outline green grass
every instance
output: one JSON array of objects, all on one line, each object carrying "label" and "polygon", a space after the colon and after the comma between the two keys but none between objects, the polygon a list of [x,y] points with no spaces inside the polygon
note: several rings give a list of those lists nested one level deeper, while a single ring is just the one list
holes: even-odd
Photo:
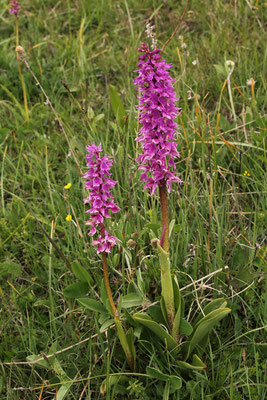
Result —
[{"label": "green grass", "polygon": [[[205,355],[206,371],[183,375],[183,389],[169,399],[200,399],[263,400],[266,396],[266,328],[267,320],[266,255],[266,118],[264,113],[266,109],[266,50],[264,38],[264,15],[267,5],[262,1],[200,1],[192,0],[179,32],[165,49],[164,58],[173,63],[172,74],[182,110],[178,146],[181,156],[176,167],[185,184],[173,189],[169,201],[171,219],[175,220],[171,242],[172,267],[182,287],[225,266],[230,268],[215,275],[205,287],[193,286],[183,291],[186,309],[192,317],[199,313],[198,304],[205,305],[210,298],[225,296],[232,311],[213,332]],[[147,365],[175,375],[174,362],[159,345],[155,347],[149,339],[139,341],[137,346],[138,374],[129,373],[113,329],[100,334],[99,316],[83,309],[75,299],[66,298],[62,291],[77,280],[68,266],[76,260],[92,275],[89,296],[99,300],[102,280],[101,263],[90,243],[85,225],[84,188],[66,139],[31,74],[23,65],[22,71],[26,87],[30,121],[26,122],[23,94],[18,72],[16,54],[15,17],[8,14],[8,2],[0,0],[0,66],[0,145],[1,174],[0,185],[0,284],[1,305],[0,320],[0,399],[52,399],[61,386],[60,382],[71,382],[66,399],[101,399],[132,399],[163,399],[164,383],[146,376]],[[34,0],[21,2],[22,9],[19,16],[20,41],[31,67],[47,94],[63,124],[80,167],[85,172],[85,146],[91,141],[102,142],[105,152],[114,158],[113,175],[120,182],[114,190],[121,212],[108,225],[122,240],[120,248],[114,249],[109,264],[114,298],[126,293],[130,281],[136,282],[139,268],[149,301],[156,301],[160,294],[158,261],[150,242],[150,223],[159,224],[159,199],[143,192],[136,163],[136,89],[133,84],[138,56],[137,47],[145,39],[145,22],[153,16],[159,47],[172,35],[186,2],[145,0],[111,1],[46,1]],[[116,122],[109,96],[109,85],[115,85],[127,113],[127,121],[122,128]],[[235,67],[230,79],[236,122],[227,87],[225,60],[235,61]],[[51,237],[68,261],[50,243],[44,231]],[[183,36],[189,55],[185,56],[179,35]],[[120,376],[119,380],[112,378],[105,388],[103,381],[109,376]],[[29,357],[43,358],[41,362],[30,364]],[[247,82],[252,76],[255,82],[254,93]],[[136,241],[134,248],[126,245],[130,238]],[[56,353],[57,357],[46,359],[41,356]],[[63,188],[68,182],[73,183],[70,191]],[[69,213],[75,223],[64,220]]]}]

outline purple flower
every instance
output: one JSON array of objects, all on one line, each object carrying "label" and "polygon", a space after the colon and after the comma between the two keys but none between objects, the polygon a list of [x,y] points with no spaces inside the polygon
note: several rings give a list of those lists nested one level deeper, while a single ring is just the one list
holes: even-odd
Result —
[{"label": "purple flower", "polygon": [[150,50],[144,43],[139,50],[143,54],[139,57],[138,70],[139,75],[134,81],[142,95],[138,97],[140,102],[138,107],[140,111],[139,120],[142,126],[139,133],[140,135],[136,140],[142,144],[143,153],[135,160],[140,163],[139,169],[143,171],[141,174],[141,180],[146,182],[143,189],[149,188],[152,195],[158,186],[167,184],[169,193],[171,190],[171,182],[182,182],[174,173],[176,167],[173,159],[180,156],[176,148],[175,135],[177,133],[177,125],[174,120],[181,109],[174,106],[177,99],[173,87],[173,80],[167,71],[171,66],[171,64],[167,64],[160,55],[161,49]]},{"label": "purple flower", "polygon": [[87,179],[84,183],[85,187],[89,190],[89,197],[84,199],[84,204],[90,204],[90,209],[85,212],[90,214],[90,219],[85,223],[91,227],[89,234],[90,236],[94,236],[97,232],[101,235],[91,243],[97,247],[97,253],[104,252],[110,252],[112,247],[114,246],[119,239],[109,234],[105,229],[105,223],[104,225],[105,218],[110,218],[109,211],[116,213],[121,210],[114,202],[114,197],[111,195],[110,190],[117,182],[110,178],[111,173],[109,171],[112,165],[112,161],[110,157],[106,156],[101,157],[100,154],[102,152],[101,143],[97,146],[93,143],[87,146],[88,155],[86,155],[88,170],[83,176]]},{"label": "purple flower", "polygon": [[12,0],[10,0],[10,2],[11,8],[9,10],[10,14],[18,15],[19,11],[22,8],[19,5],[18,1]]}]

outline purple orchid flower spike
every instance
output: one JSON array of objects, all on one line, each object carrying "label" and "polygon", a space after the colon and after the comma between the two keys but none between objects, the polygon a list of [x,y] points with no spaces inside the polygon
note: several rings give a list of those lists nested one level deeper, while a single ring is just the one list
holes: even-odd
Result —
[{"label": "purple orchid flower spike", "polygon": [[19,1],[14,0],[10,0],[10,4],[11,8],[9,10],[10,14],[13,14],[17,16],[19,12],[19,11],[21,8],[18,2]]},{"label": "purple orchid flower spike", "polygon": [[167,63],[161,58],[160,49],[151,50],[143,43],[139,50],[142,54],[139,58],[138,64],[139,68],[136,72],[140,75],[133,81],[141,93],[139,97],[140,103],[138,107],[140,111],[139,119],[142,126],[140,130],[140,135],[136,140],[141,143],[143,152],[136,160],[140,164],[139,169],[143,171],[141,175],[141,180],[146,182],[143,189],[149,188],[153,195],[158,185],[167,185],[169,193],[171,190],[171,182],[182,182],[175,174],[175,166],[174,159],[180,156],[176,148],[175,135],[177,132],[177,124],[173,121],[181,110],[174,105],[177,100],[173,87],[173,80],[167,71],[172,65]]},{"label": "purple orchid flower spike", "polygon": [[90,204],[90,209],[85,212],[90,214],[90,219],[85,223],[91,227],[89,235],[93,237],[96,233],[100,234],[97,239],[93,240],[92,244],[97,247],[97,253],[105,252],[110,253],[112,248],[119,239],[110,235],[108,231],[105,228],[105,219],[110,218],[109,211],[116,213],[121,209],[114,203],[114,197],[111,195],[110,190],[117,182],[110,178],[111,173],[109,171],[112,165],[112,161],[110,157],[106,156],[100,156],[102,148],[100,143],[98,147],[93,143],[87,146],[88,155],[86,157],[87,161],[88,171],[83,175],[86,180],[84,183],[85,187],[89,190],[89,196],[83,200],[85,204]]}]

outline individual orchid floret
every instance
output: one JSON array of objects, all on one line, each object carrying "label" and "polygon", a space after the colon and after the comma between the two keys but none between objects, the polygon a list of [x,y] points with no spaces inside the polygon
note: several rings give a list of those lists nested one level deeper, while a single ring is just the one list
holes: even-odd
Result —
[{"label": "individual orchid floret", "polygon": [[88,171],[83,175],[86,180],[84,183],[85,187],[89,190],[89,196],[83,200],[85,204],[90,204],[90,209],[85,212],[90,214],[90,219],[85,223],[91,227],[89,235],[93,236],[97,233],[101,235],[91,243],[97,247],[97,253],[104,252],[109,253],[118,240],[116,237],[110,235],[105,229],[105,219],[110,218],[109,211],[116,213],[121,209],[114,203],[114,197],[111,195],[110,190],[117,182],[110,178],[111,173],[109,171],[112,165],[112,159],[106,155],[101,157],[100,153],[102,152],[101,142],[98,147],[93,143],[86,147],[88,153],[86,156]]},{"label": "individual orchid floret", "polygon": [[18,15],[19,11],[21,8],[18,2],[19,1],[11,0],[10,1],[11,8],[9,10],[10,14]]},{"label": "individual orchid floret", "polygon": [[135,160],[140,164],[139,169],[143,171],[141,174],[141,180],[146,182],[143,189],[149,188],[152,195],[154,193],[158,185],[167,185],[169,193],[171,190],[171,182],[177,182],[181,183],[181,181],[175,174],[175,166],[174,159],[179,156],[176,146],[177,125],[174,120],[181,109],[176,107],[174,103],[178,100],[173,88],[173,80],[167,71],[172,65],[167,63],[161,58],[160,49],[150,50],[144,43],[139,50],[143,54],[139,57],[138,68],[138,77],[133,81],[141,93],[139,97],[139,119],[141,126],[139,136],[136,140],[141,143],[143,153]]}]

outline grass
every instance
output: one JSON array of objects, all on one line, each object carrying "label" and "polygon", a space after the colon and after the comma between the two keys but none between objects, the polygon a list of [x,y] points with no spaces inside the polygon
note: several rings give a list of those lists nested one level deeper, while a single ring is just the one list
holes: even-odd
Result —
[{"label": "grass", "polygon": [[[266,398],[266,333],[267,311],[266,262],[266,121],[264,111],[266,107],[266,49],[264,45],[264,13],[266,6],[263,1],[191,1],[179,31],[165,49],[164,58],[173,63],[172,74],[183,111],[178,121],[181,133],[177,141],[181,156],[177,166],[185,185],[174,188],[170,198],[170,213],[174,223],[171,245],[172,268],[182,287],[212,272],[224,269],[205,284],[197,284],[183,291],[186,308],[193,318],[211,297],[226,297],[232,312],[213,332],[205,356],[207,370],[183,376],[183,389],[167,397],[165,382],[146,376],[147,365],[175,375],[173,360],[166,357],[164,348],[155,348],[148,338],[138,343],[138,374],[128,373],[112,328],[101,334],[99,316],[80,307],[75,299],[68,298],[62,293],[67,286],[77,281],[70,267],[75,260],[85,268],[91,276],[89,296],[99,299],[102,280],[101,265],[87,235],[83,199],[85,192],[68,144],[40,89],[27,69],[22,66],[29,111],[29,122],[25,112],[23,92],[18,72],[16,56],[15,16],[9,15],[7,2],[1,0],[0,84],[1,112],[0,131],[1,153],[0,272],[1,290],[0,399],[50,399],[55,398],[78,399],[159,399],[261,399]],[[43,87],[63,125],[81,170],[85,172],[85,146],[91,141],[102,142],[105,152],[114,157],[114,177],[120,182],[114,192],[122,213],[109,224],[122,241],[120,249],[114,250],[109,260],[114,297],[126,293],[131,280],[142,286],[152,302],[160,295],[158,262],[150,244],[150,229],[156,230],[160,219],[158,199],[143,193],[136,164],[136,90],[133,84],[140,42],[145,40],[145,22],[153,17],[160,47],[172,35],[186,2],[143,0],[87,2],[24,0],[19,17],[20,41],[32,69]],[[127,113],[127,123],[118,126],[111,105],[108,85],[115,85]],[[231,104],[227,83],[226,59],[236,63],[230,79]],[[247,82],[252,76],[256,85],[249,86]],[[72,215],[72,223],[64,220],[68,214]],[[63,189],[68,182],[72,183],[71,189]],[[129,247],[130,238],[136,242]],[[49,240],[49,236],[61,254]]]}]

